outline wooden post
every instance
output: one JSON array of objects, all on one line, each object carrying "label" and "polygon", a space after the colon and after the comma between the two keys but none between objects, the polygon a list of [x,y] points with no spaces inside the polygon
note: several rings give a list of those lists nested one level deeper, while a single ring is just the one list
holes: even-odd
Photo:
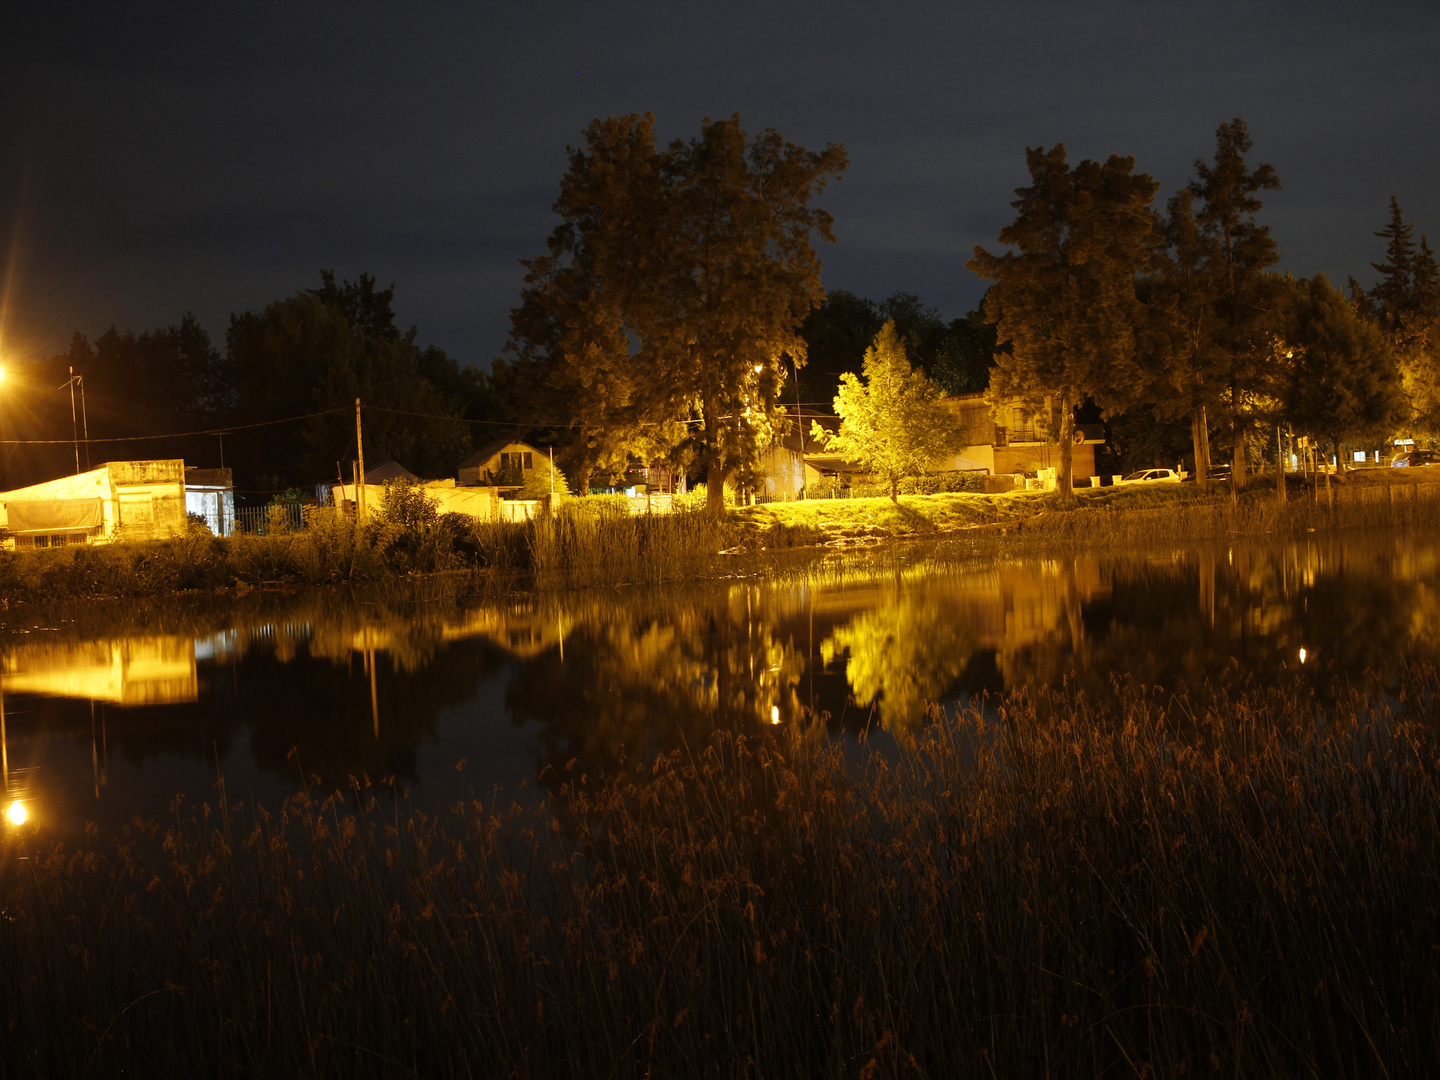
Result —
[{"label": "wooden post", "polygon": [[356,508],[357,526],[363,523],[366,509],[365,488],[364,480],[365,476],[361,414],[361,399],[357,397],[355,401],[355,415],[357,446]]},{"label": "wooden post", "polygon": [[1277,424],[1277,500],[1280,504],[1284,504],[1287,498],[1286,481],[1286,473],[1283,448],[1283,443],[1280,428]]}]

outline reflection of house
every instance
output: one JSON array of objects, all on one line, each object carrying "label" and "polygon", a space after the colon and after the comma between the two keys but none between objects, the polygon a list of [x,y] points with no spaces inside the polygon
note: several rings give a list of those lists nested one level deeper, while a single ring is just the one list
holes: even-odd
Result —
[{"label": "reflection of house", "polygon": [[513,440],[497,440],[479,449],[458,465],[458,483],[463,486],[493,485],[506,486],[518,486],[531,476],[536,468],[549,469],[548,456],[527,443]]},{"label": "reflection of house", "polygon": [[[999,421],[982,393],[944,397],[943,402],[956,413],[961,430],[962,448],[956,455],[934,465],[935,470],[985,470],[992,474],[1032,473],[1043,469],[1059,467],[1059,446],[1046,440],[1041,423],[1017,402],[1008,404],[998,410]],[[1104,442],[1101,425],[1077,425],[1072,451],[1072,471],[1077,478],[1095,475],[1095,446]]]},{"label": "reflection of house", "polygon": [[185,470],[185,509],[188,514],[196,514],[203,518],[213,534],[220,537],[234,532],[235,524],[234,490],[231,469],[202,469],[188,466]]},{"label": "reflection of house", "polygon": [[185,468],[182,459],[111,462],[87,472],[0,494],[0,524],[12,532],[16,548],[50,547],[115,539],[154,539],[183,533],[186,522]]},{"label": "reflection of house", "polygon": [[21,693],[94,700],[129,706],[190,702],[199,699],[194,643],[190,638],[152,636],[71,644],[22,645],[5,654],[0,679],[5,693]]}]

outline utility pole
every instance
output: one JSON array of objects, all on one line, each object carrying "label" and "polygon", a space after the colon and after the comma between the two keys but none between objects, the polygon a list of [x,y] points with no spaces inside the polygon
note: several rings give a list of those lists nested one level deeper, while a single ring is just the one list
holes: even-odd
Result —
[{"label": "utility pole", "polygon": [[365,472],[364,464],[361,413],[361,400],[357,397],[355,401],[355,414],[357,449],[356,501],[357,525],[364,522],[366,505],[364,476]]},{"label": "utility pole", "polygon": [[[74,443],[75,470],[77,475],[81,472],[79,451],[80,433],[83,428],[86,445],[86,470],[90,468],[90,461],[88,441],[88,420],[86,416],[83,383],[83,376],[74,374],[73,365],[68,367],[69,377],[60,389],[68,388],[70,392],[72,411],[72,434]],[[80,407],[77,415],[75,391],[77,383],[80,388]]]}]

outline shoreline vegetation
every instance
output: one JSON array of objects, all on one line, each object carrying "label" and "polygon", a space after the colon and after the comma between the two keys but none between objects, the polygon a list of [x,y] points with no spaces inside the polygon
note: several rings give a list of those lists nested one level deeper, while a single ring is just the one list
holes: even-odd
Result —
[{"label": "shoreline vegetation", "polygon": [[218,538],[203,532],[167,540],[75,546],[29,552],[0,551],[0,602],[9,603],[137,597],[192,591],[245,593],[254,588],[376,582],[437,575],[456,575],[509,588],[565,589],[677,583],[769,568],[782,553],[916,540],[961,540],[1007,552],[1051,546],[1115,546],[1305,533],[1353,528],[1440,525],[1440,484],[1361,475],[1330,487],[1291,481],[1286,502],[1279,502],[1273,487],[1254,485],[1233,497],[1227,489],[1202,493],[1190,484],[1081,490],[1071,501],[1050,493],[948,493],[904,496],[898,504],[885,497],[805,500],[730,509],[723,518],[698,509],[667,514],[631,515],[622,500],[598,496],[568,501],[557,511],[522,523],[480,522],[462,515],[425,513],[399,499],[395,513],[379,516],[363,529],[327,510],[312,511],[303,530]]},{"label": "shoreline vegetation", "polygon": [[934,716],[902,758],[824,738],[823,726],[714,739],[607,780],[569,774],[554,803],[527,810],[471,800],[435,817],[408,811],[388,786],[357,781],[348,793],[303,792],[278,809],[227,800],[222,780],[210,805],[178,806],[169,824],[138,823],[116,841],[32,850],[13,832],[0,867],[0,1005],[8,1075],[215,1075],[599,1077],[684,1076],[1418,1076],[1440,1063],[1440,983],[1433,958],[1440,947],[1440,748],[1434,723],[1437,673],[1410,667],[1391,690],[1215,692],[1203,706],[1130,683],[1100,702],[1072,692],[1023,691]]}]

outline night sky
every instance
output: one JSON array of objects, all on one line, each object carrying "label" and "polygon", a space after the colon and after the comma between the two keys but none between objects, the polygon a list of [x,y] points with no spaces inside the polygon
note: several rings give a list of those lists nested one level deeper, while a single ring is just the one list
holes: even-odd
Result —
[{"label": "night sky", "polygon": [[1267,196],[1267,213],[1290,271],[1372,281],[1390,194],[1440,246],[1440,8],[1432,3],[767,3],[671,3],[121,4],[9,6],[0,36],[0,240],[5,298],[2,350],[20,356],[60,352],[73,330],[151,329],[193,310],[221,345],[229,316],[315,284],[320,266],[395,282],[400,320],[464,361],[485,364],[500,351],[521,280],[517,260],[541,251],[566,152],[592,117],[652,110],[663,138],[696,135],[702,117],[739,113],[751,132],[770,126],[807,148],[844,142],[852,165],[821,203],[835,214],[838,244],[822,248],[825,284],[877,298],[908,289],[953,318],[975,305],[982,288],[963,266],[975,243],[993,245],[1024,172],[1025,146],[1065,141],[1073,160],[1127,152],[1162,182],[1162,199],[1188,179],[1194,157],[1211,155],[1216,125],[1241,115],[1256,141],[1250,161],[1275,164],[1285,188]]}]

